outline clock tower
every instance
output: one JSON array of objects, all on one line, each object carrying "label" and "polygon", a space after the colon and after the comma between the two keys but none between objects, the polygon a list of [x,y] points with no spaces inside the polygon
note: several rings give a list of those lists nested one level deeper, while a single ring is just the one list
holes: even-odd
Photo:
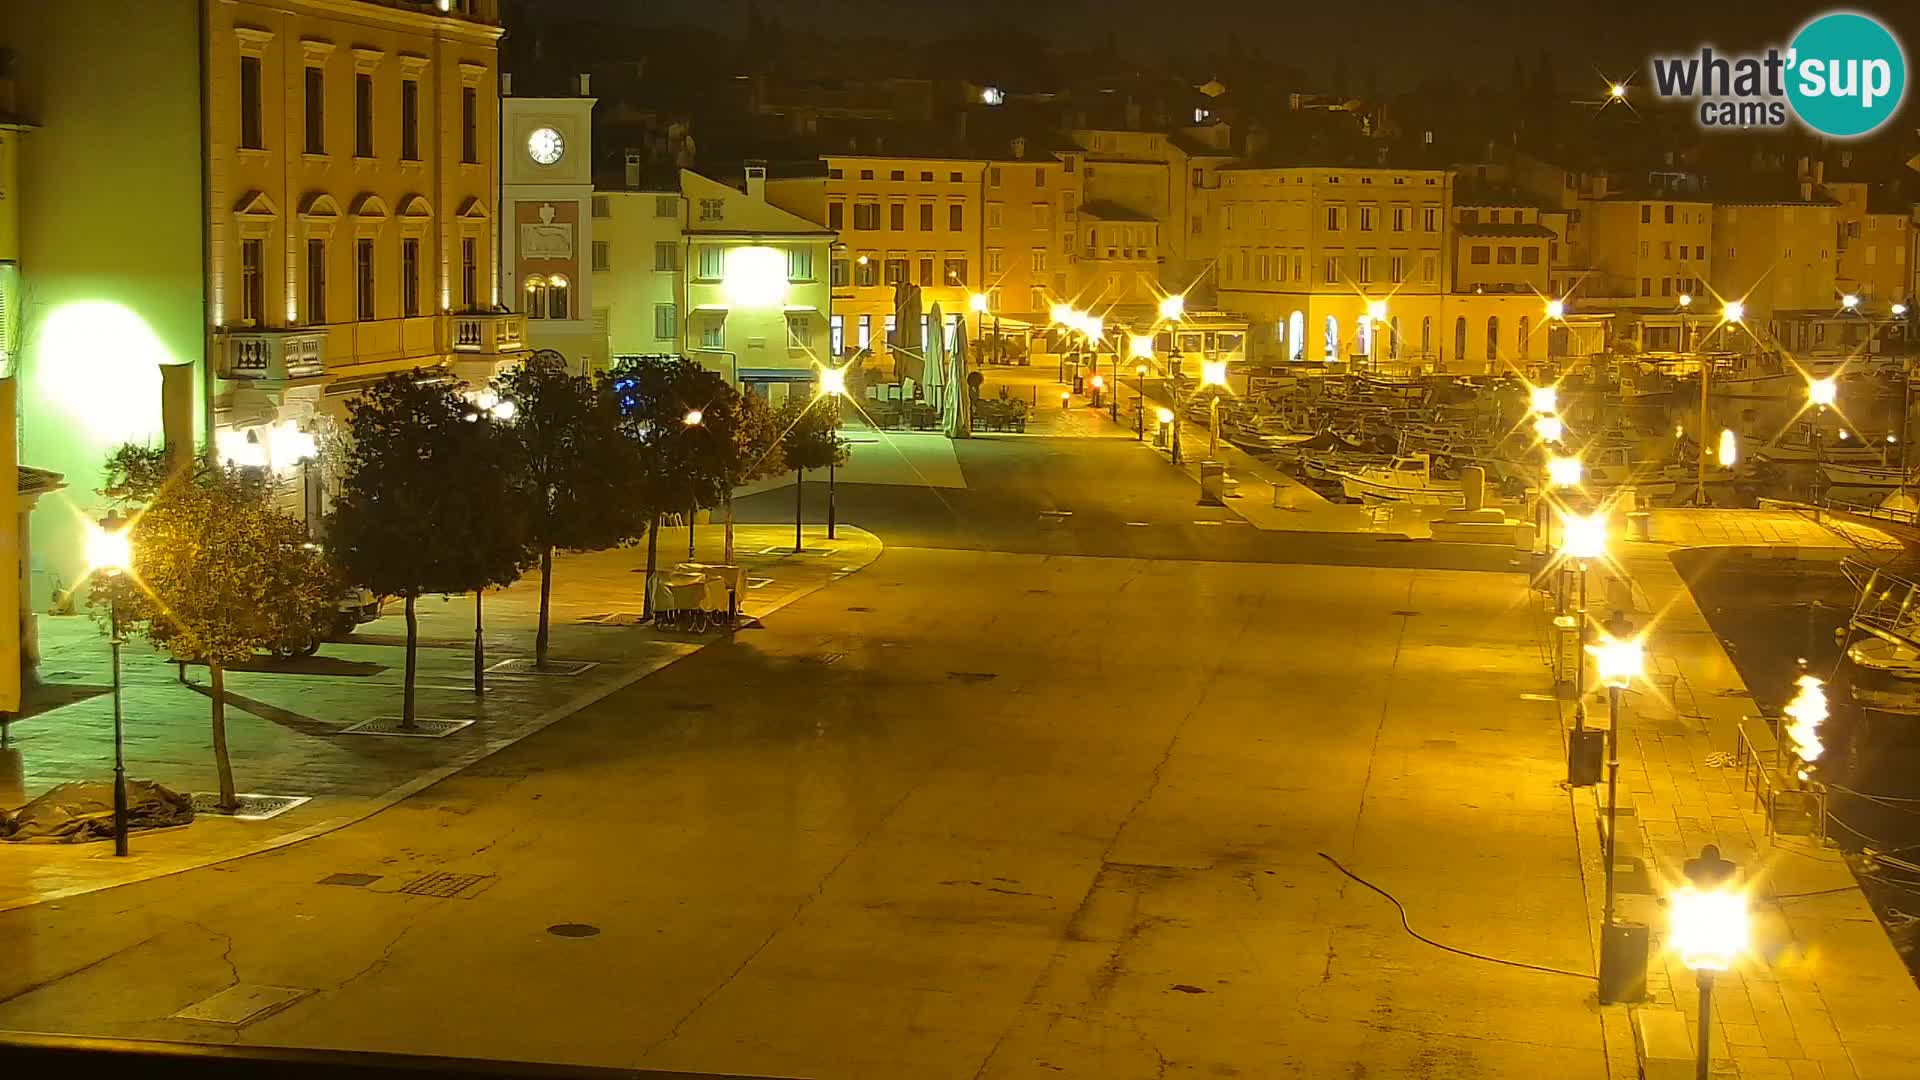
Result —
[{"label": "clock tower", "polygon": [[604,365],[605,333],[595,333],[591,254],[593,247],[591,121],[594,99],[588,95],[588,79],[583,75],[576,78],[577,95],[568,97],[512,97],[508,80],[501,97],[501,233],[502,298],[528,317],[528,347],[559,350],[577,372]]}]

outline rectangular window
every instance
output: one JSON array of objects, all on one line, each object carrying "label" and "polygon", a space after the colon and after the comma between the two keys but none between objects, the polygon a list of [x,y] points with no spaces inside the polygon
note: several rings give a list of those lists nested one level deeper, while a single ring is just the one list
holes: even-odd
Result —
[{"label": "rectangular window", "polygon": [[892,170],[890,173],[890,180],[895,181],[904,181],[905,177],[905,170]]},{"label": "rectangular window", "polygon": [[968,284],[968,268],[966,259],[947,258],[944,263],[944,285],[964,287]]},{"label": "rectangular window", "polygon": [[1666,278],[1661,278],[1661,296],[1667,297],[1672,295],[1672,279]]},{"label": "rectangular window", "polygon": [[1540,249],[1536,246],[1529,245],[1520,249],[1521,263],[1525,265],[1538,265],[1540,257]]},{"label": "rectangular window", "polygon": [[907,282],[908,262],[904,256],[894,256],[885,259],[883,283],[892,286]]},{"label": "rectangular window", "polygon": [[838,202],[828,203],[828,227],[833,230],[839,231],[844,229],[844,203]]},{"label": "rectangular window", "polygon": [[242,148],[264,149],[261,59],[253,56],[243,56],[240,60],[240,124],[239,143]]},{"label": "rectangular window", "polygon": [[463,309],[467,311],[477,311],[478,301],[477,285],[478,281],[478,239],[473,237],[465,237],[461,239],[462,279],[462,295]]},{"label": "rectangular window", "polygon": [[854,229],[860,231],[874,231],[879,229],[879,206],[877,202],[859,202],[854,205],[853,220]]},{"label": "rectangular window", "polygon": [[964,210],[964,204],[954,203],[949,206],[949,231],[959,231],[963,230]]},{"label": "rectangular window", "polygon": [[478,88],[468,86],[462,88],[461,99],[462,131],[462,153],[461,162],[466,163],[478,163],[479,120],[478,113]]},{"label": "rectangular window", "polygon": [[401,84],[401,160],[419,161],[419,129],[418,120],[419,82],[413,79],[404,79]]},{"label": "rectangular window", "polygon": [[1652,296],[1652,286],[1650,277],[1643,277],[1641,280],[1641,288],[1640,295],[1644,297]]},{"label": "rectangular window", "polygon": [[830,342],[829,347],[832,354],[836,356],[845,355],[845,315],[836,314],[829,317]]},{"label": "rectangular window", "polygon": [[671,303],[655,303],[654,308],[654,338],[659,341],[670,342],[676,339],[678,323],[676,305]]},{"label": "rectangular window", "polygon": [[406,317],[416,317],[420,315],[420,239],[409,237],[401,241],[402,314]]},{"label": "rectangular window", "polygon": [[918,270],[917,283],[923,287],[929,287],[935,284],[934,277],[935,259],[929,254],[921,254],[918,259]]},{"label": "rectangular window", "polygon": [[1651,206],[1643,203],[1640,207],[1640,219],[1642,224],[1647,224],[1651,222]]},{"label": "rectangular window", "polygon": [[1044,248],[1034,248],[1031,253],[1030,262],[1030,271],[1034,273],[1044,273],[1047,269],[1048,251]]},{"label": "rectangular window", "polygon": [[1404,259],[1398,256],[1390,258],[1389,273],[1389,281],[1396,284],[1405,280],[1404,269]]},{"label": "rectangular window", "polygon": [[1372,256],[1359,256],[1357,267],[1358,272],[1356,280],[1363,283],[1372,282],[1371,268],[1372,262]]},{"label": "rectangular window", "polygon": [[679,200],[677,196],[656,196],[655,213],[656,218],[674,218],[678,216],[679,208]]},{"label": "rectangular window", "polygon": [[264,284],[262,278],[265,240],[247,239],[241,242],[241,316],[246,325],[260,326],[264,307]]},{"label": "rectangular window", "polygon": [[1498,248],[1497,257],[1497,263],[1500,265],[1510,265],[1514,264],[1516,260],[1515,249],[1510,246],[1502,246]]},{"label": "rectangular window", "polygon": [[1502,217],[1502,211],[1498,209],[1494,209],[1489,212],[1489,222],[1493,224],[1497,224],[1501,223]]},{"label": "rectangular window", "polygon": [[921,231],[932,231],[934,227],[934,205],[930,203],[921,203],[918,208],[918,226]]},{"label": "rectangular window", "polygon": [[1424,207],[1422,215],[1422,227],[1424,232],[1432,233],[1438,231],[1439,209],[1435,207]]},{"label": "rectangular window", "polygon": [[591,198],[590,208],[591,216],[596,219],[611,219],[611,201],[609,196],[601,195],[596,195]]},{"label": "rectangular window", "polygon": [[1031,287],[1029,293],[1029,310],[1036,313],[1049,311],[1050,306],[1047,300],[1046,289],[1039,287]]},{"label": "rectangular window", "polygon": [[[883,334],[886,345],[891,349],[897,341],[897,315],[885,315],[883,321]],[[924,316],[921,324],[924,329]]]},{"label": "rectangular window", "polygon": [[1675,207],[1671,204],[1664,205],[1664,224],[1673,224],[1675,220]]},{"label": "rectangular window", "polygon": [[1359,229],[1363,232],[1371,232],[1374,228],[1374,208],[1369,206],[1360,206]]},{"label": "rectangular window", "polygon": [[355,155],[361,158],[372,158],[374,154],[374,108],[373,81],[371,73],[358,73],[355,77]]},{"label": "rectangular window", "polygon": [[866,314],[858,315],[856,347],[860,350],[864,351],[869,349],[871,345],[871,316]]},{"label": "rectangular window", "polygon": [[1428,253],[1421,256],[1421,281],[1426,284],[1434,284],[1437,280],[1437,259],[1435,255]]},{"label": "rectangular window", "polygon": [[889,228],[895,231],[903,231],[905,227],[905,204],[896,202],[889,205]]},{"label": "rectangular window", "polygon": [[723,198],[700,199],[699,222],[704,223],[717,223],[723,221],[725,201]]},{"label": "rectangular window", "polygon": [[1326,231],[1341,231],[1343,222],[1342,208],[1335,206],[1328,206],[1326,210]]},{"label": "rectangular window", "polygon": [[1392,212],[1392,231],[1397,233],[1406,231],[1408,211],[1406,207],[1393,207]]},{"label": "rectangular window", "polygon": [[325,116],[324,97],[325,76],[322,67],[306,67],[304,78],[305,153],[317,155],[325,154],[324,120]]},{"label": "rectangular window", "polygon": [[672,241],[656,241],[654,245],[656,272],[670,272],[677,269],[677,255],[678,245]]},{"label": "rectangular window", "polygon": [[698,256],[697,277],[702,280],[715,281],[720,280],[724,274],[726,249],[719,244],[706,244],[699,247]]},{"label": "rectangular window", "polygon": [[1705,252],[1706,250],[1704,245],[1697,245],[1694,250],[1696,260],[1705,260],[1706,256]]},{"label": "rectangular window", "polygon": [[919,180],[922,182],[933,182],[934,178],[934,173],[929,170],[924,170],[919,173]]},{"label": "rectangular window", "polygon": [[606,241],[593,241],[592,246],[592,268],[594,272],[608,272],[610,268],[610,244]]},{"label": "rectangular window", "polygon": [[814,280],[813,251],[810,247],[795,247],[787,249],[787,277],[789,281],[801,282]]},{"label": "rectangular window", "polygon": [[996,276],[1005,273],[1003,249],[994,248],[986,250],[985,261],[985,273]]},{"label": "rectangular window", "polygon": [[1003,227],[1003,204],[998,202],[991,202],[986,205],[986,227],[996,229]]},{"label": "rectangular window", "polygon": [[810,314],[796,312],[785,315],[789,349],[810,349],[812,344]]},{"label": "rectangular window", "polygon": [[1662,241],[1662,259],[1673,259],[1673,245],[1671,241]]},{"label": "rectangular window", "polygon": [[1337,283],[1340,279],[1340,260],[1338,256],[1330,256],[1325,259],[1323,269],[1323,283]]},{"label": "rectangular window", "polygon": [[310,325],[320,325],[325,323],[327,318],[326,291],[327,283],[326,260],[326,242],[320,239],[308,239],[306,246],[306,322]]},{"label": "rectangular window", "polygon": [[855,261],[854,272],[854,282],[857,287],[871,287],[878,284],[879,266],[877,260],[869,255],[863,254]]},{"label": "rectangular window", "polygon": [[1033,203],[1033,220],[1035,228],[1051,229],[1053,225],[1052,204],[1044,202]]},{"label": "rectangular window", "polygon": [[1491,247],[1484,245],[1476,245],[1470,249],[1470,262],[1474,265],[1488,265],[1491,260]]},{"label": "rectangular window", "polygon": [[998,188],[1001,184],[1001,169],[997,166],[993,166],[988,168],[988,186]]},{"label": "rectangular window", "polygon": [[701,338],[702,348],[709,350],[723,350],[725,346],[725,324],[723,319],[715,318],[707,322],[702,328]]},{"label": "rectangular window", "polygon": [[836,288],[849,286],[851,280],[850,261],[843,258],[830,259],[830,286]]},{"label": "rectangular window", "polygon": [[373,239],[358,239],[356,243],[356,318],[361,321],[372,321],[375,317],[375,248]]}]

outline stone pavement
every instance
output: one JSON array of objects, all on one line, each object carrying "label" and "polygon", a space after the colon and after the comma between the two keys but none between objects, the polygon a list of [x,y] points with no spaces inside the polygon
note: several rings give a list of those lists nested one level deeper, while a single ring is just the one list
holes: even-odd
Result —
[{"label": "stone pavement", "polygon": [[[1815,1080],[1888,1080],[1915,1075],[1915,1018],[1920,1016],[1920,990],[1903,966],[1838,851],[1809,838],[1770,835],[1739,770],[1722,765],[1735,751],[1739,721],[1758,710],[1669,556],[1683,547],[1743,548],[1781,558],[1834,558],[1886,549],[1884,538],[1857,526],[1821,525],[1785,510],[1654,510],[1647,542],[1613,536],[1617,562],[1598,575],[1622,574],[1631,582],[1636,626],[1646,627],[1649,681],[1622,696],[1621,751],[1621,920],[1645,923],[1653,932],[1646,1009],[1679,1010],[1691,1038],[1697,1027],[1698,994],[1693,975],[1664,949],[1665,921],[1658,895],[1682,879],[1681,864],[1711,842],[1742,868],[1754,904],[1754,949],[1715,984],[1713,1037],[1717,1075]],[[1605,784],[1577,799],[1585,826],[1580,831],[1596,950],[1601,906]],[[1607,1007],[1601,1012],[1615,1079],[1633,1077],[1629,1009]],[[1588,717],[1603,727],[1608,707],[1598,693],[1589,702]],[[1764,724],[1748,726],[1770,744]]]},{"label": "stone pavement", "polygon": [[[549,725],[724,636],[720,631],[698,634],[635,625],[643,608],[645,547],[556,556],[551,605],[552,661],[588,664],[578,675],[489,674],[484,697],[472,691],[472,597],[423,599],[420,603],[416,716],[471,723],[441,738],[353,734],[342,729],[399,711],[406,630],[400,605],[390,602],[383,617],[309,659],[263,663],[227,674],[227,730],[237,786],[241,792],[312,797],[269,821],[239,821],[203,814],[188,828],[134,833],[128,858],[115,858],[109,844],[37,845],[0,843],[0,910],[185,869],[288,843],[356,821]],[[60,781],[110,778],[112,737],[109,654],[101,627],[84,615],[40,618],[43,648],[41,708],[13,723],[11,732],[22,791],[0,794],[9,803],[24,801]],[[215,790],[204,668],[189,668],[184,686],[173,664],[142,643],[132,640],[123,652],[127,774],[189,792]],[[830,542],[821,526],[807,526],[805,553],[795,556],[791,526],[738,526],[735,559],[749,574],[743,611],[759,619],[872,562],[882,549],[877,538],[845,525]],[[530,660],[538,607],[538,572],[507,589],[488,594],[485,604],[487,664]],[[658,564],[669,567],[687,555],[684,528],[662,530]],[[703,525],[694,532],[701,560],[721,560],[723,528]]]}]

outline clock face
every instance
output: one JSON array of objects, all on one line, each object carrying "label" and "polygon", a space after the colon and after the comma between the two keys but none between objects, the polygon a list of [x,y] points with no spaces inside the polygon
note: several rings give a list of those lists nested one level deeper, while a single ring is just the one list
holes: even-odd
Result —
[{"label": "clock face", "polygon": [[528,151],[531,158],[537,163],[543,165],[552,165],[559,161],[564,153],[565,146],[562,134],[550,127],[541,127],[530,133],[528,140]]}]

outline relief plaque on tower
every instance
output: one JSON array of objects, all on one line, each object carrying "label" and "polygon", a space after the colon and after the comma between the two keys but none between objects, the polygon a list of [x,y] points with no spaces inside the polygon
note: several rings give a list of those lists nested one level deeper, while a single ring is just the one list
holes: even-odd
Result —
[{"label": "relief plaque on tower", "polygon": [[539,207],[539,223],[523,222],[520,226],[520,257],[527,260],[544,259],[571,260],[574,256],[574,222],[555,222],[555,208],[549,203]]}]

